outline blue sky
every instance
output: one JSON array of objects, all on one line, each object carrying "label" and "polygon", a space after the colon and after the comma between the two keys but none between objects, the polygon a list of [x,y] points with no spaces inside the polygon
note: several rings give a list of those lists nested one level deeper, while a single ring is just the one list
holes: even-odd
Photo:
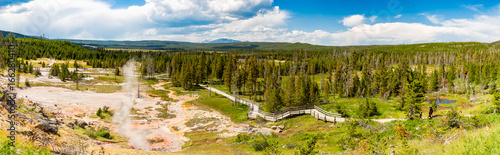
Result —
[{"label": "blue sky", "polygon": [[220,38],[228,38],[247,41],[291,42],[304,42],[323,45],[359,45],[382,44],[403,44],[429,42],[471,41],[489,42],[500,40],[500,2],[480,0],[470,1],[402,0],[362,1],[328,0],[213,0],[57,0],[2,0],[0,4],[0,29],[32,35],[44,35],[50,38],[118,40],[168,40],[198,42]]}]

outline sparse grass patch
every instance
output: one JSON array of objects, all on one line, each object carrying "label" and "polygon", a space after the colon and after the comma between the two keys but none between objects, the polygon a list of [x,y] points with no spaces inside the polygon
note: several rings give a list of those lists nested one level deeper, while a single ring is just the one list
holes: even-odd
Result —
[{"label": "sparse grass patch", "polygon": [[[338,98],[336,102],[337,103],[330,103],[318,106],[324,109],[325,110],[333,112],[337,112],[337,107],[336,109],[335,104],[344,105],[345,109],[349,115],[355,118],[359,118],[359,117],[357,113],[358,107],[366,102],[366,100],[362,98],[348,98],[350,99],[342,98]],[[380,115],[372,117],[375,118],[404,118],[405,116],[404,112],[396,109],[399,103],[392,100],[387,101],[383,101],[376,99],[370,99],[370,102],[373,102],[377,104],[378,110],[380,114]]]},{"label": "sparse grass patch", "polygon": [[209,122],[218,120],[218,119],[211,117],[207,118],[195,118],[191,119],[187,122],[184,124],[188,127],[192,127],[196,125],[197,124],[204,124]]},{"label": "sparse grass patch", "polygon": [[164,88],[167,89],[174,91],[175,91],[175,95],[181,96],[183,95],[187,95],[195,93],[199,93],[197,92],[202,89],[205,89],[199,86],[194,86],[194,91],[186,90],[185,90],[181,87],[173,87],[171,83],[170,83],[168,84],[163,85]]},{"label": "sparse grass patch", "polygon": [[159,108],[154,109],[160,112],[157,116],[158,118],[162,118],[167,119],[176,117],[176,115],[172,114],[169,113],[168,104],[164,104],[160,105],[163,107]]},{"label": "sparse grass patch", "polygon": [[210,98],[208,95],[208,90],[206,89],[200,89],[194,92],[196,92],[201,97],[197,99],[189,102],[195,105],[200,106],[211,108],[220,112],[224,115],[229,116],[233,122],[238,122],[236,123],[248,121],[247,120],[247,116],[248,106],[241,104],[240,103],[238,107],[236,107],[232,105],[232,101],[220,95],[216,95],[214,92]]},{"label": "sparse grass patch", "polygon": [[199,133],[186,133],[186,137],[190,138],[190,141],[184,145],[184,150],[179,153],[186,154],[202,154],[211,155],[230,154],[247,154],[254,155],[261,154],[261,152],[255,152],[246,144],[233,145],[235,137],[227,138],[222,138],[218,135],[224,132],[201,132]]},{"label": "sparse grass patch", "polygon": [[85,117],[85,114],[83,113],[79,113],[81,114],[77,114],[74,116],[81,118]]},{"label": "sparse grass patch", "polygon": [[115,82],[115,77],[114,75],[111,75],[107,76],[99,76],[92,80],[90,81],[97,83],[107,82],[110,83],[123,83],[125,79],[125,77],[123,76],[116,76],[116,80]]},{"label": "sparse grass patch", "polygon": [[83,90],[92,91],[98,93],[112,93],[120,91],[122,89],[120,85],[99,85],[79,84],[78,89],[76,89],[76,85],[75,83],[71,81],[72,82],[65,82],[59,83],[51,82],[37,83],[31,84],[33,88],[35,86],[40,86],[57,87],[69,89],[74,90]]},{"label": "sparse grass patch", "polygon": [[174,98],[170,98],[168,94],[170,93],[170,91],[162,90],[150,90],[146,92],[152,94],[161,98],[161,100],[168,101],[170,101],[175,102],[179,100],[176,100],[172,99]]}]

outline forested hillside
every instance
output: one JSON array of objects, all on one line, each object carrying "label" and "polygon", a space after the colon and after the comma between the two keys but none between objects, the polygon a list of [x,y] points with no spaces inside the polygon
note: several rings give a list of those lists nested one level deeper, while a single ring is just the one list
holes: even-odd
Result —
[{"label": "forested hillside", "polygon": [[[493,86],[500,75],[500,53],[494,49],[489,49],[486,45],[477,43],[437,43],[391,46],[377,46],[357,47],[344,51],[305,51],[261,52],[242,51],[236,52],[209,52],[185,50],[138,52],[131,51],[96,49],[87,49],[66,41],[30,39],[15,39],[18,44],[19,54],[18,58],[25,60],[47,57],[63,60],[69,59],[76,60],[82,60],[92,67],[105,68],[115,68],[122,65],[128,60],[133,58],[142,63],[142,75],[151,77],[157,73],[167,73],[175,86],[180,86],[188,90],[193,89],[196,84],[216,81],[224,83],[230,93],[237,88],[238,94],[246,95],[251,99],[265,102],[266,109],[272,112],[288,107],[316,104],[327,101],[330,96],[345,98],[362,97],[375,97],[384,99],[393,98],[399,99],[401,110],[415,105],[408,99],[407,90],[412,89],[417,89],[415,93],[452,92],[456,93],[473,94],[478,91]],[[13,38],[5,37],[1,39],[2,44],[13,41]],[[5,51],[3,61],[7,56]],[[416,113],[422,112],[418,109]]]},{"label": "forested hillside", "polygon": [[[241,134],[232,139],[219,142],[217,134],[189,133],[194,140],[184,146],[193,150],[197,146],[211,147],[223,143],[254,153],[284,150],[285,154],[305,149],[314,150],[317,142],[321,149],[333,152],[343,152],[367,154],[383,154],[395,149],[400,153],[417,154],[420,149],[426,150],[442,146],[447,148],[436,151],[464,153],[478,145],[493,147],[495,139],[487,136],[488,142],[474,141],[474,146],[465,145],[472,136],[463,134],[467,130],[479,135],[493,126],[494,135],[498,135],[498,111],[500,111],[500,93],[498,89],[500,74],[500,53],[495,45],[472,42],[396,45],[328,47],[316,50],[298,48],[288,46],[275,49],[269,46],[261,50],[211,50],[135,50],[92,48],[85,48],[67,41],[62,41],[27,38],[2,37],[0,41],[1,45],[18,44],[18,70],[26,74],[34,74],[36,79],[38,69],[30,61],[42,58],[51,58],[64,61],[51,66],[50,75],[59,78],[66,85],[71,85],[69,81],[77,83],[77,91],[79,79],[78,68],[84,68],[77,61],[85,63],[87,68],[105,68],[114,69],[115,73],[114,86],[120,87],[116,78],[121,75],[120,67],[132,59],[140,64],[137,70],[141,73],[143,82],[149,84],[158,84],[158,88],[175,90],[179,93],[203,94],[202,99],[191,102],[218,110],[236,120],[250,124],[257,124],[260,119],[250,122],[245,116],[247,108],[233,104],[219,96],[214,96],[198,85],[208,85],[243,99],[253,100],[261,105],[264,112],[276,112],[292,108],[315,105],[332,112],[340,113],[348,121],[340,125],[321,122],[309,117],[298,117],[273,123],[286,125],[285,133],[253,136]],[[7,46],[3,46],[0,59],[3,67],[7,65]],[[437,103],[437,99],[443,97],[458,102],[452,105]],[[155,90],[162,99],[172,101],[164,90]],[[466,139],[460,139],[459,144],[447,145],[457,134]],[[107,75],[96,77],[103,81],[112,79]],[[385,119],[394,120],[407,120],[382,124]],[[211,138],[215,143],[206,144],[207,139]],[[366,119],[382,119],[377,123]],[[297,142],[308,144],[307,149]],[[164,108],[162,112],[167,113],[169,108]],[[70,72],[69,67],[78,69]],[[251,42],[237,45],[251,45]],[[158,82],[160,78],[168,82]],[[458,145],[459,149],[452,148]]]}]

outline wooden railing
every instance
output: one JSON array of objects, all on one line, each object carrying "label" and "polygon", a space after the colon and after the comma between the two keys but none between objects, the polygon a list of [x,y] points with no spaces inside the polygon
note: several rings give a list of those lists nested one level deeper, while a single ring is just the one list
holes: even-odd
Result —
[{"label": "wooden railing", "polygon": [[258,117],[262,117],[264,119],[268,121],[277,121],[292,116],[297,115],[310,114],[314,117],[325,121],[336,122],[343,122],[345,119],[341,117],[341,114],[330,112],[323,109],[315,105],[309,105],[294,107],[287,108],[283,110],[274,113],[266,112],[261,110],[261,105],[254,101],[247,99],[233,96],[216,89],[215,88],[202,85],[203,88],[209,89],[216,93],[221,95],[229,99],[246,105],[250,107],[247,113],[247,117],[254,119]]}]

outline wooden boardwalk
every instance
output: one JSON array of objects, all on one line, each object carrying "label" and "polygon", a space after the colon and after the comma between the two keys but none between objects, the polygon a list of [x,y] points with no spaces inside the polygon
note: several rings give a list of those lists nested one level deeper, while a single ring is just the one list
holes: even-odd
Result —
[{"label": "wooden boardwalk", "polygon": [[309,114],[316,118],[320,120],[331,122],[344,122],[346,118],[342,118],[340,114],[326,111],[320,108],[315,105],[311,106],[307,106],[297,107],[291,108],[274,113],[265,112],[260,109],[260,104],[254,101],[246,99],[238,98],[233,97],[235,96],[230,95],[219,90],[205,85],[201,85],[201,86],[225,97],[233,101],[244,104],[250,107],[247,114],[248,118],[254,119],[258,117],[258,116],[263,118],[268,121],[272,121],[274,122],[291,116]]}]

